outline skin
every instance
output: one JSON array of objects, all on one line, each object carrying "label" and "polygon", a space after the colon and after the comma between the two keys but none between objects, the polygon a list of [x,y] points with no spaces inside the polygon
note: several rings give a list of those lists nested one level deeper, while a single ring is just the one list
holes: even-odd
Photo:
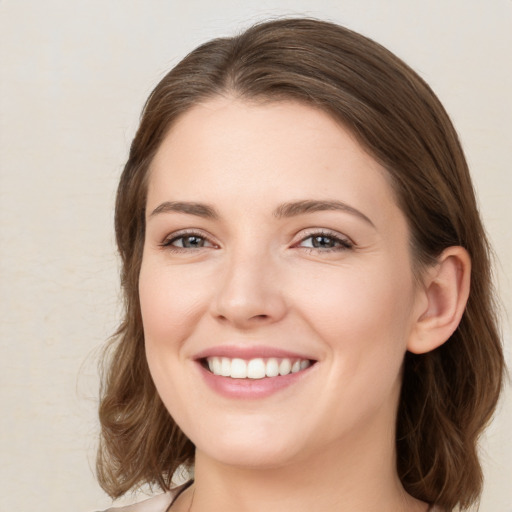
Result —
[{"label": "skin", "polygon": [[[460,291],[469,262],[454,249],[420,287],[413,277],[407,222],[395,200],[384,169],[362,149],[349,132],[325,113],[295,102],[247,103],[228,97],[211,99],[184,114],[167,135],[151,165],[146,212],[147,230],[139,285],[148,363],[159,394],[173,418],[196,446],[195,484],[173,505],[173,511],[188,510],[193,498],[193,511],[373,511],[425,511],[428,506],[404,492],[395,470],[394,430],[404,353],[409,349],[419,352],[432,349],[448,337],[461,308],[451,312],[451,324],[433,338],[431,332],[442,327],[438,317],[454,302],[447,299],[439,274]],[[255,400],[240,400],[218,395],[203,382],[194,356],[202,350],[225,344],[240,346],[268,345],[309,355],[316,363],[300,381],[267,397]],[[313,211],[279,218],[275,212],[282,204],[303,200],[340,201],[350,209]],[[195,211],[161,211],[165,202],[191,202],[209,205],[217,211],[217,218],[206,217]],[[183,233],[196,236],[196,246],[183,247]],[[312,234],[324,235],[322,247],[312,247]]]}]

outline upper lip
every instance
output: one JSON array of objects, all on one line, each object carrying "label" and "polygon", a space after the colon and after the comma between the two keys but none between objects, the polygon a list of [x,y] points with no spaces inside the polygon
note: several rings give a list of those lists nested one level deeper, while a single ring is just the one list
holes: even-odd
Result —
[{"label": "upper lip", "polygon": [[302,353],[295,352],[274,347],[261,345],[254,346],[221,345],[202,350],[193,357],[197,360],[204,359],[211,357],[218,357],[237,358],[247,360],[258,358],[287,358],[292,359],[315,360],[309,356]]}]

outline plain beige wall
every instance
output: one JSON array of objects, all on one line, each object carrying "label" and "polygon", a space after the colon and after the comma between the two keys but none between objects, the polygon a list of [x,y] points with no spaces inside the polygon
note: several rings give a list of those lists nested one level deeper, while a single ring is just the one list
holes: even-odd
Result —
[{"label": "plain beige wall", "polygon": [[[92,474],[97,431],[95,351],[115,328],[119,314],[118,273],[113,241],[112,216],[115,187],[144,100],[159,78],[189,50],[211,37],[230,34],[253,21],[282,14],[302,14],[331,19],[368,35],[390,48],[416,69],[440,96],[458,129],[471,166],[483,215],[500,262],[497,271],[500,291],[509,317],[503,321],[509,363],[511,346],[512,206],[511,138],[512,128],[512,0],[387,0],[201,1],[127,0],[0,0],[0,288],[1,398],[0,429],[0,507],[1,511],[86,512],[107,507],[110,502],[99,489]],[[512,400],[509,392],[482,446],[486,472],[486,488],[481,508],[483,512],[512,512]]]}]

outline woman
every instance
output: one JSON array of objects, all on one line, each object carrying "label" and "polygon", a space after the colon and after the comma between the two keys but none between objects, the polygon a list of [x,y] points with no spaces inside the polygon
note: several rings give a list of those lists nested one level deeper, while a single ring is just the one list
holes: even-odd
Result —
[{"label": "woman", "polygon": [[[467,509],[481,495],[482,475],[475,442],[493,413],[501,387],[503,363],[491,287],[488,249],[464,156],[450,120],[430,88],[398,58],[371,40],[334,24],[308,19],[283,19],[254,26],[238,37],[214,40],[193,51],[160,82],[148,100],[119,185],[116,209],[116,236],[122,259],[126,312],[108,359],[100,409],[102,435],[98,458],[99,483],[114,498],[144,483],[155,484],[168,493],[128,510],[183,511],[413,511]],[[179,467],[194,471],[188,484],[172,491],[172,479]]]}]

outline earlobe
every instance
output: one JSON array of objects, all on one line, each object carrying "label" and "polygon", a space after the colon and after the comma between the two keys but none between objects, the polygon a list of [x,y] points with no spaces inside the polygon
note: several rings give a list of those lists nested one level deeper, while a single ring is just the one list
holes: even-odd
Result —
[{"label": "earlobe", "polygon": [[456,329],[462,317],[469,296],[470,284],[471,262],[468,252],[460,246],[446,248],[437,259],[437,264],[427,271],[424,278],[423,299],[421,309],[418,314],[415,324],[407,345],[409,351],[418,354],[425,353],[433,350],[447,341]]}]

